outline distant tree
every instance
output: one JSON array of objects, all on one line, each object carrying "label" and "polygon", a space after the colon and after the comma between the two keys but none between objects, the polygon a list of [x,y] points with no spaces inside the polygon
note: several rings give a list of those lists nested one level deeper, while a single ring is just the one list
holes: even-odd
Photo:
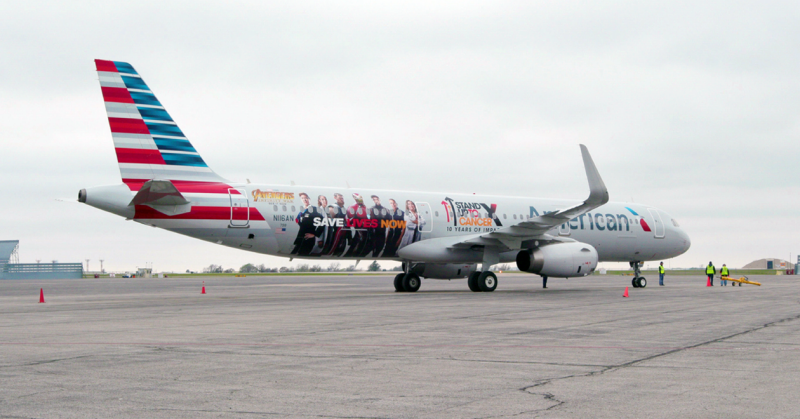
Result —
[{"label": "distant tree", "polygon": [[310,272],[321,272],[322,270],[322,269],[321,265],[317,264],[314,265],[309,268]]},{"label": "distant tree", "polygon": [[235,269],[231,268],[224,270],[224,273],[234,273],[236,272]]},{"label": "distant tree", "polygon": [[223,272],[223,268],[219,265],[212,264],[202,270],[205,273],[221,273]]},{"label": "distant tree", "polygon": [[397,265],[399,266],[396,266],[390,269],[392,271],[403,271],[402,265]]},{"label": "distant tree", "polygon": [[345,268],[345,271],[350,272],[356,271],[356,266],[354,265],[350,265]]},{"label": "distant tree", "polygon": [[257,268],[258,272],[264,273],[265,272],[270,272],[270,269],[265,266],[264,264],[259,264]]},{"label": "distant tree", "polygon": [[279,272],[283,273],[286,272],[291,272],[290,268],[288,268],[284,266],[283,266],[279,268]]},{"label": "distant tree", "polygon": [[380,266],[377,261],[378,260],[374,260],[367,268],[367,271],[374,272],[380,271]]},{"label": "distant tree", "polygon": [[239,268],[239,273],[255,273],[259,271],[257,267],[252,264],[248,263]]},{"label": "distant tree", "polygon": [[301,264],[297,266],[294,271],[297,272],[309,272],[310,270],[310,268],[308,264]]},{"label": "distant tree", "polygon": [[340,264],[338,263],[332,263],[325,269],[329,272],[336,272],[340,270]]}]

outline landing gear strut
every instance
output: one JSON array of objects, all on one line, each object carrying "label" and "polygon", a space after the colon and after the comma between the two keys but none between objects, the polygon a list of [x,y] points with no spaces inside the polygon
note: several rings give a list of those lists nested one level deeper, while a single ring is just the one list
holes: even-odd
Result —
[{"label": "landing gear strut", "polygon": [[640,267],[641,267],[641,263],[637,261],[633,261],[635,262],[630,262],[630,264],[634,269],[634,277],[632,280],[632,286],[636,288],[643,288],[647,286],[647,282],[646,278],[642,277]]},{"label": "landing gear strut", "polygon": [[482,271],[474,271],[468,278],[468,285],[470,290],[474,292],[491,292],[495,290],[498,283],[496,275],[490,270],[491,266],[499,262],[499,252],[497,248],[488,246],[484,248],[483,260],[481,267]]}]

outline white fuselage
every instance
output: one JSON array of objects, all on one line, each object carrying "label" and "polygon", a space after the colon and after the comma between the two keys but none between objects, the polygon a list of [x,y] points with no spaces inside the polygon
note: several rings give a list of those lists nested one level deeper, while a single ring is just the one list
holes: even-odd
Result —
[{"label": "white fuselage", "polygon": [[[228,184],[213,193],[182,193],[191,202],[192,210],[182,215],[167,216],[145,206],[127,206],[133,194],[125,185],[89,188],[87,203],[139,222],[226,246],[275,256],[324,259],[377,259],[404,260],[397,252],[409,243],[443,237],[476,235],[515,225],[533,217],[575,205],[578,201],[515,197],[296,186],[245,184]],[[617,261],[621,262],[659,260],[678,256],[689,248],[690,240],[674,219],[662,210],[639,204],[610,202],[551,230],[548,234],[589,244],[597,250],[599,261]],[[516,252],[500,254],[500,262],[513,262]],[[451,262],[481,262],[477,253],[474,260],[457,259]],[[361,195],[363,205],[357,204],[353,194]],[[376,205],[373,195],[381,205]]]}]

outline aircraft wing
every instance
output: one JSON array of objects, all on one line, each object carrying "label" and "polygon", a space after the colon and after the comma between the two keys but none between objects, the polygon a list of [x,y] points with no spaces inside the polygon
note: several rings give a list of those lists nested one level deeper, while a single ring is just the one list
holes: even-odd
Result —
[{"label": "aircraft wing", "polygon": [[591,195],[582,203],[565,209],[535,217],[515,225],[503,228],[490,233],[463,237],[463,240],[457,243],[452,243],[450,247],[495,246],[512,250],[521,249],[523,241],[531,240],[550,241],[575,241],[572,239],[552,236],[545,233],[553,228],[603,205],[609,201],[608,191],[585,145],[580,146]]}]

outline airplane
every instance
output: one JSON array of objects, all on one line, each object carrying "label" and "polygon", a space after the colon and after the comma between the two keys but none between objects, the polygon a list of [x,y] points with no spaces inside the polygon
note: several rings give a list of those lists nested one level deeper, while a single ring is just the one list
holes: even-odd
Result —
[{"label": "airplane", "polygon": [[95,60],[122,180],[120,184],[80,189],[78,201],[136,222],[237,249],[292,259],[355,260],[370,259],[400,261],[404,270],[393,279],[396,292],[416,292],[424,279],[466,279],[471,292],[494,292],[499,282],[490,267],[500,263],[515,263],[521,271],[547,277],[569,278],[593,274],[599,262],[628,262],[633,269],[632,287],[647,287],[640,269],[643,262],[671,258],[685,253],[692,243],[675,219],[662,210],[642,204],[611,202],[605,185],[585,145],[580,147],[590,192],[584,201],[535,198],[339,188],[230,182],[211,169],[131,64],[117,61]]}]

